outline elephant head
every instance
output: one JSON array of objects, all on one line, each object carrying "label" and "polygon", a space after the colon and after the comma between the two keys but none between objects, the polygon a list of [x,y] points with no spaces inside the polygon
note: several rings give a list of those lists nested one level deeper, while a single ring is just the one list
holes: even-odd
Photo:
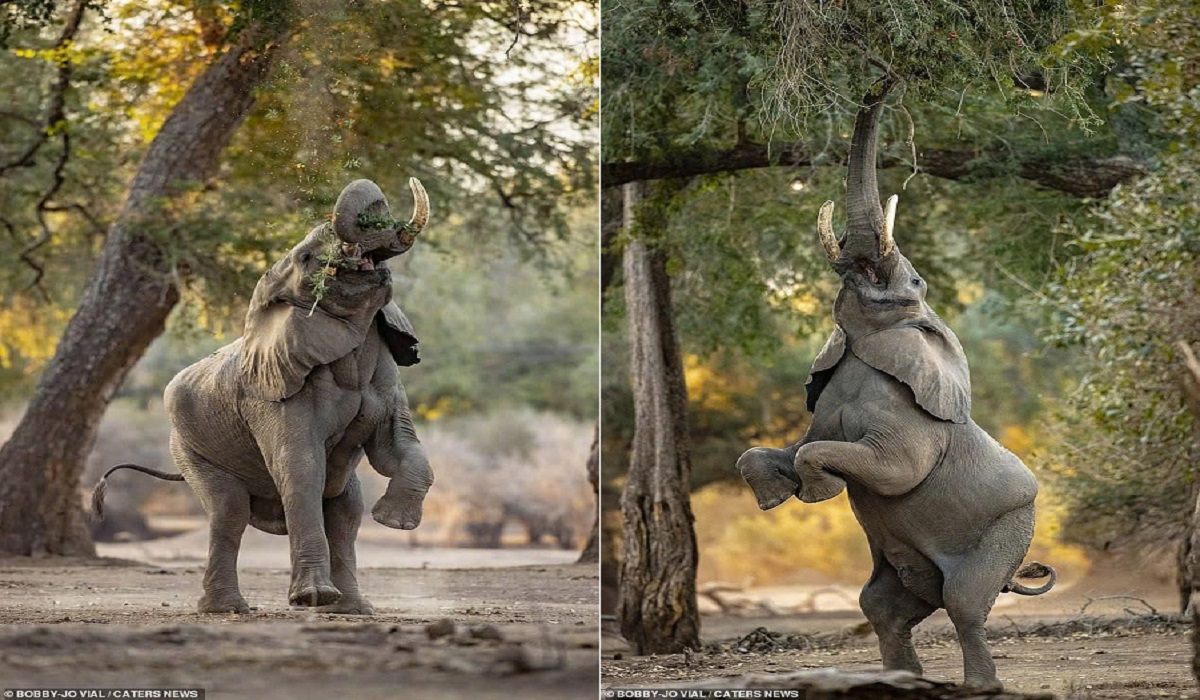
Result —
[{"label": "elephant head", "polygon": [[408,250],[428,220],[429,202],[420,181],[409,179],[415,201],[415,212],[408,222],[393,221],[384,194],[374,182],[363,179],[350,183],[337,199],[332,220],[313,229],[304,240],[268,270],[257,284],[247,313],[242,348],[241,378],[250,396],[271,401],[284,400],[299,391],[312,368],[335,361],[361,345],[377,317],[388,348],[400,365],[417,363],[415,348],[417,341],[404,314],[392,302],[391,272],[383,262]]},{"label": "elephant head", "polygon": [[360,255],[365,265],[371,266],[408,250],[428,221],[429,203],[425,190],[416,178],[410,178],[409,182],[414,198],[414,211],[408,223],[392,219],[386,198],[378,186],[372,181],[365,179],[356,180],[345,187],[336,202],[331,224],[333,231],[342,243],[343,253],[348,256]]},{"label": "elephant head", "polygon": [[927,284],[895,244],[893,233],[898,196],[888,199],[886,214],[880,203],[875,172],[875,156],[879,115],[883,102],[882,96],[858,115],[851,147],[847,184],[847,231],[840,240],[832,228],[833,201],[826,201],[819,211],[817,229],[821,245],[842,282],[833,310],[837,327],[813,365],[808,384],[808,407],[811,412],[846,348],[869,365],[892,376],[912,388],[917,403],[936,418],[964,424],[970,416],[970,381],[965,355],[955,335],[925,301]]}]

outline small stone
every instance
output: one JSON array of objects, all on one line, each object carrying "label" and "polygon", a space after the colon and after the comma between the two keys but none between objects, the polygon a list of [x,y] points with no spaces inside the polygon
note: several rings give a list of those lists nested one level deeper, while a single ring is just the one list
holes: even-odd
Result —
[{"label": "small stone", "polygon": [[456,623],[451,619],[447,618],[443,618],[425,626],[425,632],[430,639],[437,639],[452,635],[456,632]]},{"label": "small stone", "polygon": [[164,600],[161,604],[162,607],[170,607],[170,603],[165,601]]},{"label": "small stone", "polygon": [[476,639],[487,640],[500,641],[504,638],[498,628],[490,624],[484,624],[471,627],[469,631],[471,636]]}]

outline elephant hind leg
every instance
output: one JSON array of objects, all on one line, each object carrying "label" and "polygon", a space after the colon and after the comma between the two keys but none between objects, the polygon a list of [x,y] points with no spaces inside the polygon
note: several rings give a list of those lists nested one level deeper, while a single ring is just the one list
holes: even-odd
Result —
[{"label": "elephant hind leg", "polygon": [[997,597],[1014,574],[1026,552],[1033,533],[1033,505],[1008,512],[991,525],[972,552],[946,570],[943,595],[947,612],[955,628],[962,649],[964,668],[964,686],[982,690],[996,690],[1002,688],[986,638],[985,622]]},{"label": "elephant hind leg", "polygon": [[873,575],[860,594],[860,607],[878,636],[883,665],[888,670],[906,670],[920,675],[923,671],[912,642],[912,629],[935,611],[937,607],[927,602],[907,588],[895,568],[881,556],[876,555]]},{"label": "elephant hind leg", "polygon": [[248,613],[250,608],[240,591],[237,573],[237,561],[242,537],[251,517],[250,495],[242,481],[233,475],[215,468],[179,444],[179,440],[173,435],[171,447],[177,466],[201,502],[209,518],[210,535],[208,560],[203,579],[203,594],[198,603],[198,611],[205,613]]}]

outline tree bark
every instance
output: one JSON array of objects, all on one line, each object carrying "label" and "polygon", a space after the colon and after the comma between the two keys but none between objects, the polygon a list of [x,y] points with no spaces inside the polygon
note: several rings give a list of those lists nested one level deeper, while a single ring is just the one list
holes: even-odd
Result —
[{"label": "tree bark", "polygon": [[[635,428],[627,480],[621,499],[624,522],[618,615],[622,632],[638,654],[673,653],[699,648],[699,621],[696,599],[697,548],[690,505],[690,464],[688,447],[687,398],[680,352],[672,314],[666,252],[637,238],[624,248],[625,298],[631,356],[630,367],[635,405]],[[625,185],[625,224],[630,227],[644,187],[638,183]]]},{"label": "tree bark", "polygon": [[[1192,668],[1194,677],[1200,681],[1200,588],[1200,500],[1197,500],[1182,544],[1179,560],[1179,578],[1188,594],[1181,604],[1187,614],[1189,607],[1193,623],[1191,642],[1193,651]],[[1183,370],[1180,379],[1181,390],[1187,406],[1200,430],[1200,364],[1189,344],[1179,340],[1177,344],[1183,360]]]},{"label": "tree bark", "polygon": [[[954,180],[993,177],[999,174],[1014,175],[1042,186],[1081,198],[1105,198],[1115,186],[1146,173],[1145,164],[1126,156],[1101,156],[1079,155],[1051,158],[1042,154],[1014,157],[1009,151],[925,149],[918,156],[919,171],[933,176]],[[601,179],[604,189],[632,182],[677,178],[761,168],[811,166],[815,155],[806,143],[765,144],[745,142],[726,149],[697,149],[677,153],[661,160],[623,161],[602,164]],[[911,162],[884,155],[879,167],[911,167]],[[997,163],[1012,163],[1010,168],[975,167],[979,164],[993,166]]]},{"label": "tree bark", "polygon": [[595,519],[586,544],[579,558],[577,563],[598,563],[600,556],[599,530],[600,526],[599,475],[599,423],[597,422],[594,433],[594,437],[587,462],[588,480],[593,489],[596,505]]},{"label": "tree bark", "polygon": [[165,248],[181,194],[214,176],[221,154],[253,103],[255,89],[266,77],[286,27],[279,20],[245,25],[234,41],[199,76],[159,130],[139,166],[116,221],[111,226],[90,281],[18,427],[0,451],[0,553],[23,555],[94,555],[94,548],[85,526],[78,488],[86,457],[93,445],[99,422],[114,392],[153,339],[162,333],[168,315],[180,298]]}]

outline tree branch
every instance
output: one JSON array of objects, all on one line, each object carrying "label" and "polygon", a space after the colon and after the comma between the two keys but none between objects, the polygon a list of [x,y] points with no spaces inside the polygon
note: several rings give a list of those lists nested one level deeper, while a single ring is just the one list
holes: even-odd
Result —
[{"label": "tree branch", "polygon": [[[805,143],[773,144],[746,142],[727,149],[693,149],[664,159],[603,163],[601,174],[602,187],[609,188],[635,181],[644,181],[741,171],[760,168],[810,166],[817,155]],[[1117,185],[1146,173],[1144,164],[1126,156],[1091,156],[1077,155],[1055,158],[1039,154],[1016,159],[1012,174],[1045,187],[1078,197],[1103,198]],[[995,168],[976,168],[977,163],[1013,161],[1008,151],[933,149],[924,149],[920,154],[920,172],[937,177],[955,180],[995,177]],[[880,161],[880,167],[911,167],[911,163],[886,154]],[[996,159],[987,158],[994,152]]]},{"label": "tree branch", "polygon": [[[66,96],[73,70],[70,58],[60,58],[56,75],[50,90],[50,103],[37,139],[28,146],[21,154],[11,161],[0,165],[0,177],[9,170],[20,167],[31,167],[34,163],[34,158],[38,152],[50,139],[56,130],[65,128],[61,123],[65,121]],[[63,29],[53,47],[56,52],[62,50],[70,45],[78,32],[88,4],[87,0],[77,0],[68,15]],[[19,118],[31,124],[32,120],[12,112],[5,112],[6,116]]]},{"label": "tree branch", "polygon": [[1193,352],[1189,344],[1181,340],[1175,343],[1182,355],[1185,372],[1180,379],[1180,383],[1185,401],[1194,418],[1200,423],[1200,361]]}]

